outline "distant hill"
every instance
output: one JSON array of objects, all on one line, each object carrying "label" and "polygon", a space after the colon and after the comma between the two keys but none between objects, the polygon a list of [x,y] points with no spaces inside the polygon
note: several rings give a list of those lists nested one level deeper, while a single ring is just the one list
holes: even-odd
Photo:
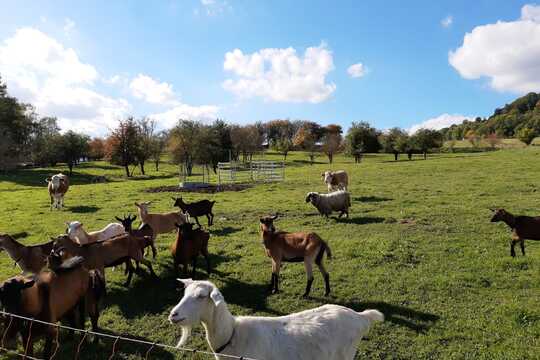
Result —
[{"label": "distant hill", "polygon": [[463,139],[469,130],[473,130],[478,135],[483,136],[495,133],[502,138],[513,138],[522,128],[529,128],[535,130],[537,134],[540,134],[540,93],[530,93],[504,106],[504,107],[495,109],[494,113],[488,119],[477,118],[473,121],[465,121],[461,124],[448,127],[440,130],[445,140],[455,139],[459,140]]}]

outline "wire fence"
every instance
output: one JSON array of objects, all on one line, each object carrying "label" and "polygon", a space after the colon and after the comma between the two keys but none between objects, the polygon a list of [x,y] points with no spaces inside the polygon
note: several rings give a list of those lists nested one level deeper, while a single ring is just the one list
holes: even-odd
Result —
[{"label": "wire fence", "polygon": [[[5,343],[7,333],[13,325],[13,319],[21,319],[29,322],[29,341],[32,336],[32,328],[35,323],[54,327],[59,330],[62,329],[74,331],[83,335],[77,347],[77,352],[74,358],[79,359],[83,345],[88,335],[114,340],[109,360],[113,359],[118,350],[120,341],[147,346],[144,359],[149,359],[153,350],[158,349],[167,350],[182,354],[199,354],[213,357],[217,355],[223,358],[245,360],[258,360],[253,358],[243,356],[229,355],[207,351],[176,346],[132,338],[124,336],[120,336],[76,328],[60,324],[56,324],[3,311],[0,310],[0,315],[10,318],[1,339],[0,351],[31,360],[45,360],[28,355],[28,344],[23,344],[24,348],[24,353],[19,353],[15,350],[6,348]],[[53,347],[53,353],[49,360],[54,359],[60,347],[59,334],[57,330],[57,335],[55,341],[57,347]]]}]

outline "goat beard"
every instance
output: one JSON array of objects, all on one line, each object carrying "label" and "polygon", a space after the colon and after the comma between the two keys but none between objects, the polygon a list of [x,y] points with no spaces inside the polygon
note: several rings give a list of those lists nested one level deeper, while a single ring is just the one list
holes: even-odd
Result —
[{"label": "goat beard", "polygon": [[185,346],[191,334],[192,328],[192,326],[181,326],[182,334],[180,339],[176,347],[179,348]]}]

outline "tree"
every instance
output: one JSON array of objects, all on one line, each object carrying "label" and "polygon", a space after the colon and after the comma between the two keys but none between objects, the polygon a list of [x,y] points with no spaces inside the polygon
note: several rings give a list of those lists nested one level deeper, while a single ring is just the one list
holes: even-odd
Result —
[{"label": "tree", "polygon": [[490,146],[493,150],[501,141],[499,137],[498,137],[496,133],[492,133],[484,137],[486,141]]},{"label": "tree", "polygon": [[416,148],[423,153],[424,159],[427,159],[427,152],[432,149],[439,148],[442,146],[442,134],[436,130],[426,129],[419,129],[411,138],[411,142],[414,146]]},{"label": "tree", "polygon": [[106,142],[106,151],[107,157],[112,164],[116,164],[124,167],[127,177],[131,177],[131,174],[129,170],[129,165],[138,165],[138,160],[137,156],[139,151],[139,129],[137,124],[133,117],[129,117],[124,120],[120,120],[118,126],[111,133]]},{"label": "tree", "polygon": [[252,159],[252,154],[260,150],[261,152],[264,135],[263,129],[260,125],[254,124],[256,125],[249,125],[241,126],[235,125],[230,127],[230,136],[234,154],[234,158],[238,159],[240,154],[242,154],[242,160],[245,162]]},{"label": "tree", "polygon": [[399,145],[402,141],[408,137],[406,132],[399,128],[396,127],[391,129],[386,132],[379,135],[378,139],[382,149],[386,153],[390,153],[394,154],[395,160],[396,161],[398,160],[398,156],[401,151]]},{"label": "tree", "polygon": [[88,155],[90,159],[95,160],[100,160],[104,158],[105,156],[105,142],[102,138],[96,137],[89,141],[89,148]]},{"label": "tree", "polygon": [[537,133],[534,129],[528,128],[523,128],[519,130],[517,135],[520,141],[521,141],[527,145],[531,144],[538,134]]},{"label": "tree", "polygon": [[69,175],[72,175],[73,166],[79,162],[81,158],[85,157],[88,153],[88,144],[89,138],[88,136],[76,133],[70,130],[61,136],[60,145],[60,160],[66,163],[69,169]]},{"label": "tree", "polygon": [[472,148],[477,148],[480,144],[481,139],[480,136],[473,130],[471,129],[466,132],[465,137],[471,144],[474,147]]},{"label": "tree", "polygon": [[159,171],[159,163],[167,145],[168,137],[168,133],[165,131],[161,131],[153,136],[152,140],[151,149],[151,154],[150,158],[154,161],[156,171]]},{"label": "tree", "polygon": [[54,166],[61,160],[61,145],[62,137],[60,134],[60,129],[57,123],[57,119],[53,117],[44,117],[34,123],[30,144],[30,158],[34,164]]},{"label": "tree", "polygon": [[200,124],[190,120],[179,120],[178,125],[171,130],[169,140],[169,151],[171,152],[173,163],[178,164],[184,164],[188,176],[191,176],[193,165],[193,156],[195,151],[196,145],[195,143],[200,131]]},{"label": "tree", "polygon": [[308,155],[310,160],[310,164],[313,165],[314,159],[318,153],[317,149],[318,147],[317,143],[319,142],[324,134],[324,130],[319,124],[312,122],[308,122],[306,121],[299,127],[293,139],[293,146],[308,152]]},{"label": "tree", "polygon": [[379,140],[379,131],[366,122],[358,122],[360,123],[353,122],[346,135],[345,143],[346,153],[358,159],[357,162],[364,152],[378,152],[381,147]]},{"label": "tree", "polygon": [[290,140],[291,142],[295,132],[294,127],[290,120],[273,120],[266,123],[265,125],[266,139],[271,146],[279,140],[283,141],[286,139]]},{"label": "tree", "polygon": [[325,133],[322,140],[322,150],[327,155],[330,165],[333,161],[334,154],[340,151],[342,142],[342,130],[341,125],[331,124],[325,127]]},{"label": "tree", "polygon": [[154,132],[156,124],[155,121],[147,118],[142,118],[137,121],[138,141],[137,151],[136,154],[137,162],[140,167],[142,175],[145,175],[145,170],[144,166],[146,161],[151,157],[152,153],[152,149],[154,138]]},{"label": "tree", "polygon": [[284,160],[286,161],[286,158],[289,151],[292,150],[293,146],[292,142],[290,139],[286,138],[279,138],[272,143],[272,148],[276,151],[280,153],[284,156]]},{"label": "tree", "polygon": [[8,96],[7,87],[0,77],[0,166],[0,170],[12,169],[19,160],[28,154],[30,137],[33,129],[33,122],[35,115],[31,106],[21,103],[16,98]]}]

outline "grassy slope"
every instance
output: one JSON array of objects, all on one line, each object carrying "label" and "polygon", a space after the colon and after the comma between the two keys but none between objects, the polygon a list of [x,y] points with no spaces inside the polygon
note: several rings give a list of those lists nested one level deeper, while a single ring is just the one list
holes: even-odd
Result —
[{"label": "grassy slope", "polygon": [[[210,277],[221,289],[233,313],[275,315],[286,314],[330,302],[340,303],[359,310],[374,307],[383,310],[388,321],[375,327],[359,349],[359,358],[446,358],[450,359],[537,358],[540,351],[540,312],[539,307],[540,243],[527,242],[527,257],[510,258],[507,242],[510,234],[503,224],[489,224],[489,206],[503,206],[515,213],[540,214],[540,199],[538,189],[540,148],[466,155],[433,155],[427,160],[393,162],[390,155],[368,155],[360,166],[340,156],[331,168],[348,170],[353,203],[350,221],[322,220],[304,200],[306,191],[325,191],[319,174],[328,168],[328,164],[304,165],[306,157],[299,153],[289,154],[285,182],[258,186],[241,192],[227,192],[214,195],[183,193],[189,201],[208,197],[216,200],[216,221],[212,230],[211,249],[214,272]],[[0,176],[0,196],[4,211],[0,216],[0,232],[28,232],[25,244],[42,242],[64,230],[64,221],[80,219],[90,229],[100,228],[118,215],[135,211],[133,201],[153,199],[155,211],[171,210],[171,193],[144,193],[145,188],[178,183],[171,165],[145,179],[123,180],[121,170],[103,163],[79,166],[66,200],[67,210],[50,212],[43,179],[58,168],[21,171],[14,176]],[[100,325],[115,334],[126,333],[150,340],[173,344],[179,337],[179,330],[165,322],[168,311],[181,298],[175,287],[168,247],[173,238],[171,234],[159,238],[159,254],[155,267],[161,279],[157,284],[148,278],[135,277],[130,290],[123,287],[124,274],[108,270],[108,293]],[[287,264],[282,270],[281,294],[267,297],[265,291],[270,275],[270,261],[264,257],[258,234],[258,215],[278,211],[282,216],[277,225],[279,229],[316,231],[329,242],[336,259],[326,264],[331,274],[333,297],[329,300],[322,298],[324,283],[317,272],[310,300],[299,299],[306,283],[302,264]],[[1,279],[17,273],[7,255],[0,255]],[[107,184],[89,185],[89,174],[104,174],[117,180]],[[86,358],[104,358],[110,354],[111,342],[102,342],[98,353],[86,352]],[[121,357],[131,358],[144,349],[120,344]],[[193,335],[191,345],[207,349],[201,333]],[[169,354],[161,351],[160,358],[174,358]],[[65,357],[71,350],[71,346],[63,346]]]}]

